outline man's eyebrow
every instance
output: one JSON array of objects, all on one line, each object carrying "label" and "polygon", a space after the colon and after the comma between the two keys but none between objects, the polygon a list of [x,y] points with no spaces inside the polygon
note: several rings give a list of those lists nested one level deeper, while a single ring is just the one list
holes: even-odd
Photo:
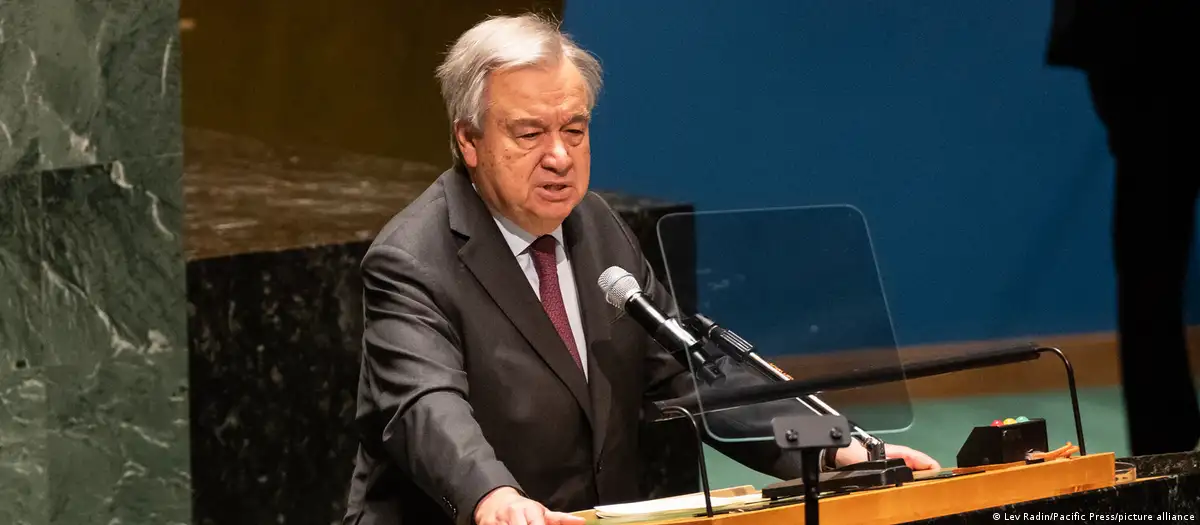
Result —
[{"label": "man's eyebrow", "polygon": [[533,127],[544,127],[544,122],[540,118],[530,117],[523,118],[517,118],[509,121],[509,127],[520,127],[524,126]]},{"label": "man's eyebrow", "polygon": [[[512,119],[508,121],[509,128],[527,127],[542,128],[546,127],[544,122],[541,118],[533,117],[523,117]],[[577,113],[570,118],[564,125],[587,123],[590,121],[590,115],[587,113]]]}]

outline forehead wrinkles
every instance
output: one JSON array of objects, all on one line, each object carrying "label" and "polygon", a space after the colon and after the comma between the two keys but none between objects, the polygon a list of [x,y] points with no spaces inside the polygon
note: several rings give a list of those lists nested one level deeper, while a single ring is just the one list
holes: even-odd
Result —
[{"label": "forehead wrinkles", "polygon": [[527,126],[542,127],[566,126],[574,124],[590,122],[590,115],[586,107],[571,100],[567,100],[558,105],[538,104],[526,107],[518,107],[508,108],[507,114],[497,115],[502,125],[513,127]]},{"label": "forehead wrinkles", "polygon": [[484,93],[485,111],[494,111],[500,105],[507,115],[498,115],[502,118],[536,116],[547,118],[561,119],[565,122],[578,114],[588,115],[589,97],[585,80],[575,66],[569,60],[554,66],[530,66],[495,72],[486,84]]}]

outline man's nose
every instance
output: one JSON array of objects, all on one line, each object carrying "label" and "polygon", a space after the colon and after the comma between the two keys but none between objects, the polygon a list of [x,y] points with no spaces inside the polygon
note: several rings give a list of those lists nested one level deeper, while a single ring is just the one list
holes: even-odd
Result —
[{"label": "man's nose", "polygon": [[572,168],[573,161],[568,152],[568,147],[560,136],[556,136],[549,149],[542,159],[542,167],[550,171],[560,174],[564,174]]}]

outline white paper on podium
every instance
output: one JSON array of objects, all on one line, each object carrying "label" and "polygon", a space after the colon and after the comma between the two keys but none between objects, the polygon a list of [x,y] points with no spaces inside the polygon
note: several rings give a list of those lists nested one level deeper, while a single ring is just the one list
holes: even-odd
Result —
[{"label": "white paper on podium", "polygon": [[[687,495],[660,499],[595,507],[597,517],[602,518],[644,516],[667,513],[688,512],[702,512],[706,510],[705,500],[703,494],[691,494]],[[760,501],[762,497],[761,493],[757,492],[751,494],[723,497],[712,497],[711,502],[714,509]]]}]

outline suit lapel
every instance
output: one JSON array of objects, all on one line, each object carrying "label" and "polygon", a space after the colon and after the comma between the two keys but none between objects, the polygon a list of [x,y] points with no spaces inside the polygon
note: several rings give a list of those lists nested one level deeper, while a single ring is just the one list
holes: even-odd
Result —
[{"label": "suit lapel", "polygon": [[573,268],[582,317],[587,348],[589,372],[588,383],[595,418],[593,428],[593,461],[599,461],[603,449],[612,402],[611,384],[606,375],[617,371],[606,370],[601,364],[607,361],[597,353],[607,350],[612,321],[614,309],[605,300],[596,280],[604,269],[599,250],[595,250],[595,243],[586,242],[583,226],[578,215],[573,214],[564,222],[564,240]]},{"label": "suit lapel", "polygon": [[453,173],[445,179],[446,196],[451,228],[469,239],[459,250],[459,257],[505,314],[549,367],[564,383],[580,405],[592,427],[596,427],[587,382],[566,348],[504,240],[486,206],[471,186],[468,176],[464,173]]}]

